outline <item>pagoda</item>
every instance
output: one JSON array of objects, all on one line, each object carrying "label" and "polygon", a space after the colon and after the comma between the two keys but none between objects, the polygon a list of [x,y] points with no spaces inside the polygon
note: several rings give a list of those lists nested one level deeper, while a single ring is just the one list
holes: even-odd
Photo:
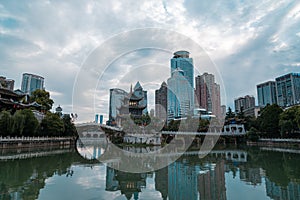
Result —
[{"label": "pagoda", "polygon": [[144,98],[142,97],[138,97],[137,94],[136,96],[132,90],[132,85],[129,94],[124,97],[123,102],[119,108],[117,108],[119,112],[118,116],[117,117],[117,124],[120,126],[122,124],[122,120],[129,116],[133,119],[136,119],[142,117],[143,113],[143,111],[147,106],[148,105],[143,105],[143,102]]}]

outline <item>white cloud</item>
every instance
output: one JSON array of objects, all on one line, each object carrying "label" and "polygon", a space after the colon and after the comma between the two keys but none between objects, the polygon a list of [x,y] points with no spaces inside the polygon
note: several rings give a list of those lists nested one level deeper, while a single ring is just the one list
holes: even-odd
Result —
[{"label": "white cloud", "polygon": [[[20,85],[21,72],[30,72],[40,74],[46,78],[46,89],[58,92],[52,94],[56,104],[60,104],[66,107],[65,112],[71,112],[73,85],[81,65],[94,49],[113,36],[121,32],[138,28],[155,27],[178,32],[189,37],[200,45],[217,65],[221,75],[218,80],[223,79],[226,88],[228,104],[232,104],[235,97],[249,93],[255,95],[255,85],[260,82],[291,71],[298,71],[300,48],[299,44],[300,4],[295,1],[275,1],[269,0],[248,2],[232,1],[228,2],[220,1],[200,1],[196,0],[182,1],[132,1],[84,1],[76,0],[71,3],[62,1],[42,1],[34,2],[13,0],[0,2],[0,74],[16,80],[16,88]],[[140,79],[149,91],[154,91],[154,85],[160,85],[160,81],[165,80],[168,75],[169,60],[173,54],[145,51],[130,53],[113,62],[103,78],[106,82],[99,85],[101,93],[96,99],[100,102],[96,112],[107,114],[108,89],[114,85],[118,85],[127,90],[130,83]],[[195,65],[200,66],[200,74],[205,71],[216,72],[208,67],[210,61],[202,59],[197,52],[191,52]],[[118,40],[101,55],[106,56],[117,51]],[[97,59],[93,59],[94,63],[88,63],[95,66],[92,82],[97,88]],[[140,42],[140,36],[136,36],[135,40],[128,41],[128,45],[137,46]],[[80,110],[92,112],[82,100],[83,106]],[[143,71],[143,64],[149,64],[148,71]],[[80,84],[86,84],[88,77]],[[88,98],[95,95],[89,92]],[[166,70],[162,70],[161,66],[166,66]],[[87,118],[93,118],[90,113]]]}]

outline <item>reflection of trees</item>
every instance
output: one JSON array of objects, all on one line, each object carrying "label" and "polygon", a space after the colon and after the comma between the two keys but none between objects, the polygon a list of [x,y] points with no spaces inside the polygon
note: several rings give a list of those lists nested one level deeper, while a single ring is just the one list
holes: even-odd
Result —
[{"label": "reflection of trees", "polygon": [[298,180],[299,184],[300,182],[300,170],[298,166],[300,162],[300,157],[296,154],[286,153],[267,151],[261,151],[257,149],[250,149],[248,153],[250,161],[246,164],[249,168],[249,165],[258,167],[263,168],[266,172],[266,176],[270,181],[274,182],[278,185],[283,186],[287,186],[290,181],[291,183],[291,180]]},{"label": "reflection of trees", "polygon": [[39,190],[44,187],[45,183],[45,179],[54,175],[55,174],[61,175],[65,174],[70,167],[73,162],[79,161],[84,161],[75,151],[57,155],[53,155],[28,159],[15,160],[0,162],[0,199],[11,199],[10,194],[15,192],[20,193],[22,199],[37,199],[39,194]]}]

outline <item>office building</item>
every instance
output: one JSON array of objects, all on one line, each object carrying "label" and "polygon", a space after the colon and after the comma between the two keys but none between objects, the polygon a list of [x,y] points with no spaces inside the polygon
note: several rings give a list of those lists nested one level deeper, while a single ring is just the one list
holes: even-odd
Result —
[{"label": "office building", "polygon": [[193,114],[194,105],[193,104],[194,96],[192,95],[193,93],[193,89],[188,81],[184,76],[184,71],[179,68],[178,68],[172,72],[171,78],[168,79],[167,83],[168,87],[167,96],[168,101],[167,105],[168,109],[168,121],[172,120],[173,119],[179,119]]},{"label": "office building", "polygon": [[187,51],[178,51],[173,54],[174,55],[172,59],[171,60],[171,74],[178,68],[180,68],[183,72],[184,70],[184,76],[188,81],[193,89],[194,85],[193,82],[194,76],[194,72],[193,59],[189,57],[189,54],[191,54]]},{"label": "office building", "polygon": [[277,103],[279,106],[284,107],[293,106],[291,105],[299,104],[300,102],[300,73],[291,73],[278,77],[275,79],[276,83]]},{"label": "office building", "polygon": [[146,106],[144,110],[143,109],[143,114],[146,114],[148,112],[147,107],[147,91],[143,90],[142,86],[140,85],[139,81],[138,81],[135,86],[133,90],[133,93],[136,97],[141,98],[142,98],[142,100],[140,104],[143,106]]},{"label": "office building", "polygon": [[213,74],[204,73],[203,75],[198,75],[195,79],[196,86],[195,90],[196,98],[196,104],[198,104],[200,108],[204,109],[218,117],[221,117],[221,106],[220,89],[220,85],[216,83],[215,82],[215,78]]},{"label": "office building", "polygon": [[257,90],[258,104],[260,107],[264,107],[269,104],[270,105],[275,104],[277,103],[276,96],[277,96],[276,91],[276,85],[275,81],[269,81],[257,85]]},{"label": "office building", "polygon": [[112,88],[114,89],[110,89],[109,109],[109,123],[107,124],[113,125],[110,123],[113,123],[116,119],[117,115],[119,114],[119,110],[116,108],[120,108],[123,103],[124,98],[129,94],[127,92],[121,89],[117,88]]},{"label": "office building", "polygon": [[15,81],[11,79],[6,79],[6,77],[0,76],[0,88],[9,89],[7,90],[14,91],[14,85]]},{"label": "office building", "polygon": [[44,89],[44,78],[40,76],[32,74],[26,73],[24,73],[22,79],[21,90],[25,93],[31,95],[32,92],[38,89]]},{"label": "office building", "polygon": [[190,93],[189,96],[193,97],[190,101],[192,107],[193,106],[194,108],[194,72],[193,59],[189,57],[189,54],[191,54],[187,51],[179,51],[175,52],[173,57],[170,61],[171,67],[171,74],[172,76],[173,72],[180,68],[183,72],[183,76],[185,77],[188,82],[190,86],[188,92]]},{"label": "office building", "polygon": [[226,111],[227,113],[226,106],[227,105],[222,105],[221,108],[221,115],[224,119],[226,116]]},{"label": "office building", "polygon": [[155,91],[155,116],[160,119],[165,120],[166,120],[167,114],[167,98],[168,98],[167,94],[168,88],[166,83],[164,82],[163,82],[158,90]]},{"label": "office building", "polygon": [[255,107],[255,98],[253,96],[247,95],[243,97],[240,97],[234,100],[235,108],[235,112],[238,113],[245,110]]},{"label": "office building", "polygon": [[97,114],[95,114],[95,123],[98,123],[99,119],[99,115]]}]

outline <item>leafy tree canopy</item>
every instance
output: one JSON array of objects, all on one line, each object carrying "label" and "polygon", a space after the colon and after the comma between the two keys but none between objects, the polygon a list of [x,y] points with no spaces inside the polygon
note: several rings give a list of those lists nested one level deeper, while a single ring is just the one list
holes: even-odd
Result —
[{"label": "leafy tree canopy", "polygon": [[30,98],[30,102],[36,102],[42,105],[43,109],[45,109],[47,111],[51,110],[52,107],[54,102],[50,97],[50,93],[48,91],[44,90],[43,90],[38,89],[33,92],[32,93]]}]

